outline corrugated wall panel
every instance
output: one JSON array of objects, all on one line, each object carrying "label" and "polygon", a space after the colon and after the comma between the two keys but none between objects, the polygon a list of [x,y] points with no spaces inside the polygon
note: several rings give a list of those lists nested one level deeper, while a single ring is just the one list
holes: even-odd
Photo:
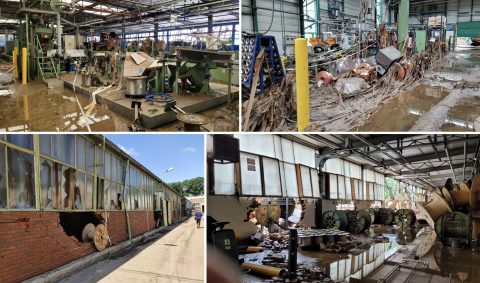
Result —
[{"label": "corrugated wall panel", "polygon": [[458,9],[458,0],[455,0],[448,2],[447,9],[447,24],[455,24],[457,23]]},{"label": "corrugated wall panel", "polygon": [[[286,35],[293,35],[300,36],[300,27],[297,2],[293,0],[285,0],[283,6],[285,23],[284,24]],[[260,33],[267,31],[272,20],[272,1],[268,0],[257,0],[257,10],[258,28]],[[283,46],[287,44],[282,37],[281,10],[280,1],[275,1],[275,11],[271,28],[267,35],[275,36],[279,49],[282,50]],[[242,31],[253,32],[253,25],[252,12],[250,4],[250,1],[242,1]],[[293,45],[289,45],[287,51],[292,52],[293,48]]]}]

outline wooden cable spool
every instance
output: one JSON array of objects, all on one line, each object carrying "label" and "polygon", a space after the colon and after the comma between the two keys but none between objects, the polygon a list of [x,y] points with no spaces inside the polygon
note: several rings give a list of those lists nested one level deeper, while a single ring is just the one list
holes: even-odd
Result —
[{"label": "wooden cable spool", "polygon": [[471,192],[467,185],[463,182],[459,184],[459,189],[455,189],[450,192],[450,194],[452,198],[454,206],[454,208],[458,208],[468,206],[470,206]]},{"label": "wooden cable spool", "polygon": [[82,233],[82,242],[88,242],[92,241],[94,236],[95,228],[94,224],[90,223],[89,223],[83,228]]},{"label": "wooden cable spool", "polygon": [[438,236],[444,245],[454,246],[453,242],[455,241],[457,245],[462,245],[466,246],[470,245],[471,233],[471,224],[469,215],[460,212],[454,211],[441,215],[435,222],[434,228]]},{"label": "wooden cable spool", "polygon": [[109,240],[109,235],[106,226],[103,224],[99,224],[95,229],[93,241],[95,246],[98,251],[104,250],[108,244]]},{"label": "wooden cable spool", "polygon": [[419,204],[418,208],[425,217],[425,219],[430,226],[434,227],[436,221],[440,216],[445,214],[451,212],[452,210],[446,200],[436,192],[432,192],[432,199],[430,202],[423,204]]},{"label": "wooden cable spool", "polygon": [[451,209],[454,209],[454,202],[452,197],[450,193],[447,188],[442,188],[441,190],[443,197],[444,198]]},{"label": "wooden cable spool", "polygon": [[410,209],[399,209],[395,214],[395,224],[402,228],[412,227],[415,224],[416,220],[416,216],[414,211]]}]

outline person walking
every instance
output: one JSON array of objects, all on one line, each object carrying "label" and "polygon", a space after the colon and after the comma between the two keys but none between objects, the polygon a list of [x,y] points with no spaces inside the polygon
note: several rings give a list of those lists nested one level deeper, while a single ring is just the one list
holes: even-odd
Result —
[{"label": "person walking", "polygon": [[199,210],[195,213],[195,217],[197,224],[197,228],[200,228],[200,223],[203,215],[201,211]]}]

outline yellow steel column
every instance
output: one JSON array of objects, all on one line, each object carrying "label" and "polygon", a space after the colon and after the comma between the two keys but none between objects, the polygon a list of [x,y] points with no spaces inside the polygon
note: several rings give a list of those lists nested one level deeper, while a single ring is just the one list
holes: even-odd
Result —
[{"label": "yellow steel column", "polygon": [[27,84],[27,76],[28,72],[27,67],[27,48],[22,48],[22,84]]},{"label": "yellow steel column", "polygon": [[14,68],[14,78],[17,79],[19,78],[18,61],[18,47],[15,47],[13,51],[12,57]]},{"label": "yellow steel column", "polygon": [[308,57],[307,40],[304,38],[295,39],[295,51],[296,73],[296,85],[297,107],[297,127],[298,131],[302,131],[308,126],[310,122],[309,103],[309,82],[308,61]]}]

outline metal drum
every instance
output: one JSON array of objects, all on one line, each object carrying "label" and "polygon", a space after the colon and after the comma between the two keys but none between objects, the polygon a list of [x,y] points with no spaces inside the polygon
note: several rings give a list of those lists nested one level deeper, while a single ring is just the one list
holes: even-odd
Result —
[{"label": "metal drum", "polygon": [[127,97],[138,98],[144,98],[147,92],[147,77],[145,76],[141,76],[139,77],[125,77],[126,81],[127,90],[126,95]]}]

